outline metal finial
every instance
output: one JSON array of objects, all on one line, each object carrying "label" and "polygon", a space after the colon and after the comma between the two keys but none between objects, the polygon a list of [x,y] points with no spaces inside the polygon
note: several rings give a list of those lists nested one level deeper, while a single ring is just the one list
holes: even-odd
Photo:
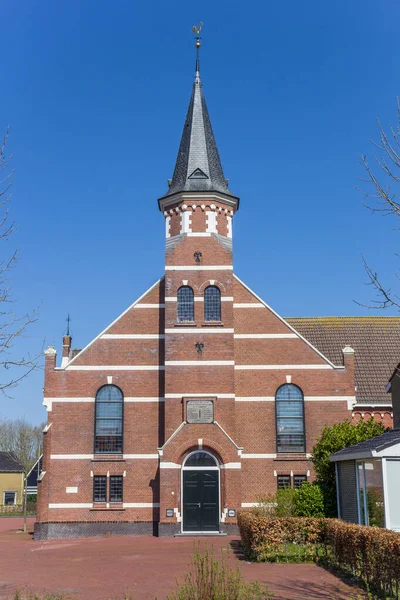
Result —
[{"label": "metal finial", "polygon": [[71,320],[69,312],[66,319],[67,324],[66,333],[67,336],[70,336],[70,324]]},{"label": "metal finial", "polygon": [[195,34],[196,60],[196,72],[199,72],[199,50],[201,46],[201,39],[200,34],[203,24],[204,23],[200,21],[198,28],[195,24],[192,28],[192,32]]}]

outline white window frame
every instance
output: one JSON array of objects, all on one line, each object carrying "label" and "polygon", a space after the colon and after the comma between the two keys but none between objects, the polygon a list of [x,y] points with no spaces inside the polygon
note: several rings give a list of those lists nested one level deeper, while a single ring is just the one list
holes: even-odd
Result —
[{"label": "white window frame", "polygon": [[[15,490],[4,490],[3,493],[3,506],[16,506],[17,504],[17,498],[18,492]],[[6,493],[13,493],[14,495],[14,503],[12,504],[5,504],[5,497]]]},{"label": "white window frame", "polygon": [[[196,534],[202,534],[219,533],[219,531],[221,520],[221,482],[220,465],[218,460],[214,454],[207,450],[202,449],[198,449],[191,452],[185,457],[181,470],[181,514],[182,518],[181,523],[181,533],[191,533],[183,530],[183,524],[184,518],[183,487],[183,472],[186,471],[214,470],[219,471],[218,480],[218,505],[219,526],[218,531],[214,532],[196,532]],[[189,466],[185,466],[188,459],[194,454],[198,453],[200,452],[205,453],[212,457],[215,462],[215,466],[203,467]]]}]

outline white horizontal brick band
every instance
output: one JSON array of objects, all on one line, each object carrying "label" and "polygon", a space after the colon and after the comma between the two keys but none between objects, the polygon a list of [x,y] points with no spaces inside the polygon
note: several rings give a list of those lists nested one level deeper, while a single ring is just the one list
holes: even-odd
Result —
[{"label": "white horizontal brick band", "polygon": [[163,397],[157,398],[159,397],[125,397],[123,402],[130,403],[155,403],[164,402],[164,398]]},{"label": "white horizontal brick band", "polygon": [[158,508],[160,507],[160,503],[126,503],[124,502],[123,504],[123,508]]},{"label": "white horizontal brick band", "polygon": [[157,459],[159,458],[159,454],[158,453],[156,454],[124,454],[123,457],[125,459]]},{"label": "white horizontal brick band", "polygon": [[222,327],[214,328],[206,328],[208,327],[201,328],[193,327],[189,328],[179,327],[173,328],[166,328],[164,333],[182,334],[180,333],[191,334],[195,334],[196,336],[206,334],[219,334],[223,333],[228,334],[234,333],[234,328],[226,328]]},{"label": "white horizontal brick band", "polygon": [[[91,403],[95,403],[95,397],[86,397],[68,398],[64,397],[56,398],[48,398],[44,398],[44,403]],[[165,398],[151,397],[124,397],[124,402],[129,403],[138,402],[138,403],[142,402],[146,403],[147,402],[163,402]]]},{"label": "white horizontal brick band", "polygon": [[237,402],[274,402],[276,397],[272,396],[270,397],[236,397],[235,400]]},{"label": "white horizontal brick band", "polygon": [[221,464],[220,467],[222,469],[241,469],[241,463],[239,462],[233,462],[229,463]]},{"label": "white horizontal brick band", "polygon": [[235,303],[233,304],[234,308],[265,308],[264,304],[263,304],[259,302],[256,302],[252,303]]},{"label": "white horizontal brick band", "polygon": [[[355,396],[304,396],[304,400],[308,402],[327,402],[338,401],[355,402]],[[275,396],[260,396],[258,397],[235,397],[236,402],[275,402]]]},{"label": "white horizontal brick band", "polygon": [[260,503],[256,502],[252,502],[248,503],[241,503],[241,507],[244,508],[250,508],[260,506]]},{"label": "white horizontal brick band", "polygon": [[235,364],[233,360],[220,361],[216,360],[216,361],[209,360],[209,361],[198,360],[196,361],[165,361],[165,366],[232,366]]},{"label": "white horizontal brick band", "polygon": [[[100,454],[95,456],[94,454],[51,454],[49,458],[56,460],[93,460],[96,458],[103,458],[103,455]],[[123,454],[123,459],[158,459],[160,455],[153,453],[155,454]],[[106,454],[107,458],[111,455],[107,455]]]},{"label": "white horizontal brick band", "polygon": [[211,397],[224,398],[235,398],[235,394],[217,393],[212,392],[210,393],[173,393],[165,394],[165,398],[173,398],[192,397],[196,398],[199,397],[203,397],[207,398]]},{"label": "white horizontal brick band", "polygon": [[[49,509],[59,509],[68,508],[66,509],[75,508],[77,509],[88,508],[90,509],[95,507],[96,505],[92,503],[49,503]],[[160,503],[123,503],[123,508],[156,508],[160,507]]]},{"label": "white horizontal brick band", "polygon": [[50,457],[51,459],[64,460],[90,460],[94,458],[94,454],[51,454]]},{"label": "white horizontal brick band", "polygon": [[264,454],[251,453],[247,454],[242,454],[241,457],[243,459],[275,459],[277,456],[277,454]]},{"label": "white horizontal brick band", "polygon": [[165,339],[165,335],[163,334],[104,334],[99,338],[102,339],[139,339],[137,340],[146,339]]},{"label": "white horizontal brick band", "polygon": [[189,237],[211,237],[212,235],[212,233],[204,232],[188,232],[185,234]]},{"label": "white horizontal brick band", "polygon": [[235,365],[235,370],[299,370],[306,369],[304,370],[319,369],[334,369],[331,365],[327,364],[307,365],[298,365],[293,365]]},{"label": "white horizontal brick band", "polygon": [[119,366],[111,365],[105,365],[85,366],[87,365],[77,366],[73,365],[71,366],[67,366],[65,370],[96,371],[111,371],[115,370],[126,371],[134,371],[147,370],[151,371],[160,370],[165,370],[165,366],[153,365],[117,365]]},{"label": "white horizontal brick band", "polygon": [[156,309],[165,308],[165,304],[151,303],[138,303],[132,308],[137,309]]},{"label": "white horizontal brick band", "polygon": [[297,335],[293,333],[280,333],[270,334],[265,333],[261,334],[234,334],[234,339],[300,339]]},{"label": "white horizontal brick band", "polygon": [[45,397],[43,401],[43,403],[92,403],[96,400],[95,399],[94,397],[77,397],[71,398],[67,397],[53,398]]},{"label": "white horizontal brick band", "polygon": [[89,508],[89,509],[93,508],[93,503],[49,503],[49,506],[48,504],[49,509],[65,509],[63,508],[72,509],[84,509]]},{"label": "white horizontal brick band", "polygon": [[160,469],[181,469],[181,465],[177,463],[169,462],[160,462]]},{"label": "white horizontal brick band", "polygon": [[232,265],[228,265],[224,266],[225,265],[209,266],[197,265],[181,266],[183,265],[169,266],[165,266],[165,271],[189,271],[193,270],[200,271],[206,271],[227,270],[231,270],[233,269]]},{"label": "white horizontal brick band", "polygon": [[[165,297],[165,302],[177,302],[177,297],[175,296],[167,296],[169,297]],[[233,301],[233,297],[226,296],[222,296],[221,298],[221,302],[226,302],[230,301],[231,302]],[[197,302],[204,302],[204,297],[194,297],[194,301]]]}]

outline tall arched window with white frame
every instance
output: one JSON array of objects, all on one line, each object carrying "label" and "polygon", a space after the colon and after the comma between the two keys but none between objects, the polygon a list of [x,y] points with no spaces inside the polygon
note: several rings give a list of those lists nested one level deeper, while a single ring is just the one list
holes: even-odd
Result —
[{"label": "tall arched window with white frame", "polygon": [[112,454],[119,454],[123,452],[123,395],[121,389],[114,385],[105,385],[98,390],[95,401],[95,439],[94,450],[95,454],[101,453]]},{"label": "tall arched window with white frame", "polygon": [[214,285],[210,285],[205,289],[204,294],[204,321],[207,322],[213,322],[211,321],[220,322],[221,320],[221,293],[219,288]]},{"label": "tall arched window with white frame", "polygon": [[183,322],[194,322],[194,294],[193,289],[189,286],[182,286],[178,289],[177,296],[177,321],[182,323]]},{"label": "tall arched window with white frame", "polygon": [[276,391],[276,438],[277,452],[297,453],[301,453],[305,452],[305,430],[304,407],[304,398],[302,390],[297,386],[293,384],[284,384]]}]

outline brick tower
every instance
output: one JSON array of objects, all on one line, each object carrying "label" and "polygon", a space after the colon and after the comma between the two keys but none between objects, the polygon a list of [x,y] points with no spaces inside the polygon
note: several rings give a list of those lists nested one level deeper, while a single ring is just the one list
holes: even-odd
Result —
[{"label": "brick tower", "polygon": [[[226,469],[232,466],[232,474],[225,476],[222,488],[223,506],[236,505],[240,497],[240,471],[234,468],[238,465],[238,448],[234,441],[236,434],[235,420],[233,290],[232,243],[232,219],[239,205],[239,198],[233,195],[224,176],[204,96],[197,58],[194,84],[173,176],[167,194],[159,199],[159,206],[165,217],[166,227],[165,298],[165,438],[160,465],[161,532],[170,530],[173,521],[177,530],[181,528],[175,517],[169,519],[166,512],[179,487],[181,453],[207,448]],[[201,510],[193,510],[193,521],[191,525],[200,530],[219,530],[219,523],[207,522],[207,515]],[[195,481],[196,485],[202,486],[203,482]]]}]

